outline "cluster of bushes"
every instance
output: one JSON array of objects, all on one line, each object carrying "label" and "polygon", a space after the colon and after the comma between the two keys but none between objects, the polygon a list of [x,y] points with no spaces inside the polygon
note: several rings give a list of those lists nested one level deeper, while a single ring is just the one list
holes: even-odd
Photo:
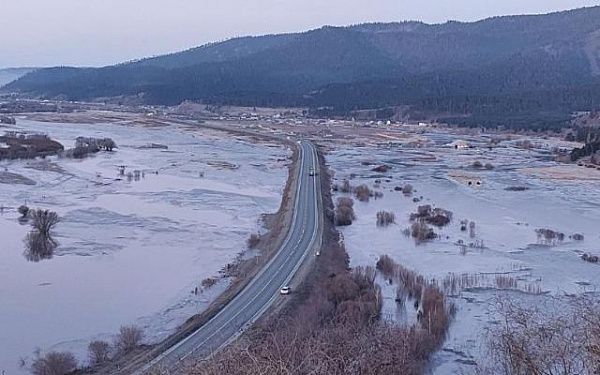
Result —
[{"label": "cluster of bushes", "polygon": [[334,216],[335,220],[335,224],[339,226],[348,226],[352,224],[356,217],[353,206],[354,206],[354,202],[352,198],[345,197],[338,198]]},{"label": "cluster of bushes", "polygon": [[377,226],[384,227],[382,226],[387,226],[391,224],[395,223],[395,214],[392,212],[384,211],[380,211],[376,213],[377,221]]},{"label": "cluster of bushes", "polygon": [[439,208],[434,208],[430,205],[423,205],[418,207],[417,212],[410,215],[410,221],[414,221],[423,222],[439,227],[443,227],[447,225],[451,222],[453,215],[451,211],[446,210]]},{"label": "cluster of bushes", "polygon": [[356,198],[357,199],[362,202],[367,202],[372,198],[378,199],[382,197],[383,197],[383,193],[379,191],[374,191],[369,188],[365,183],[354,188],[353,191]]},{"label": "cluster of bushes", "polygon": [[442,345],[445,339],[452,319],[456,310],[454,304],[448,302],[444,294],[435,281],[429,281],[417,273],[398,264],[388,256],[386,255],[380,257],[377,263],[376,268],[388,279],[396,282],[401,290],[397,295],[406,296],[415,299],[414,307],[418,309],[418,319],[420,326],[428,335],[429,350],[434,350]]},{"label": "cluster of bushes", "polygon": [[410,234],[415,240],[418,243],[424,242],[436,239],[438,237],[434,230],[428,225],[425,222],[419,221],[412,224],[410,230]]},{"label": "cluster of bushes", "polygon": [[375,191],[369,188],[366,184],[362,184],[358,186],[353,187],[348,180],[344,180],[341,185],[333,185],[332,190],[347,194],[353,193],[356,199],[362,202],[368,202],[372,198],[378,199],[383,197],[383,193],[379,191]]},{"label": "cluster of bushes", "polygon": [[316,276],[310,279],[305,295],[297,295],[298,301],[292,301],[285,317],[278,319],[270,320],[249,333],[249,337],[217,354],[204,363],[198,363],[187,372],[192,375],[225,374],[362,374],[366,375],[419,374],[425,370],[429,358],[440,346],[445,334],[438,329],[438,325],[447,327],[446,323],[440,323],[438,312],[447,309],[439,303],[444,300],[443,296],[428,289],[426,284],[422,284],[423,290],[420,296],[422,316],[416,325],[408,327],[385,323],[380,320],[382,301],[381,291],[375,282],[376,272],[373,268],[357,268],[348,272],[348,259],[342,245],[332,245],[323,255],[317,267]]},{"label": "cluster of bushes", "polygon": [[59,154],[64,148],[60,143],[55,141],[44,135],[32,135],[18,134],[14,132],[7,132],[4,136],[0,136],[0,142],[7,145],[4,147],[0,147],[0,160],[7,159],[32,159],[38,157],[42,157]]},{"label": "cluster of bushes", "polygon": [[79,159],[87,157],[90,154],[98,153],[102,150],[109,151],[113,151],[113,149],[117,147],[116,143],[110,138],[100,138],[78,137],[75,143],[75,147],[71,149],[65,151],[62,155],[68,158],[72,158]]},{"label": "cluster of bushes", "polygon": [[598,257],[598,256],[586,253],[584,253],[581,257],[584,261],[592,263],[597,263],[600,261],[600,257]]},{"label": "cluster of bushes", "polygon": [[563,242],[565,238],[565,234],[564,233],[545,228],[535,229],[535,231],[539,242],[544,244],[554,246]]},{"label": "cluster of bushes", "polygon": [[[122,326],[112,345],[108,342],[100,340],[95,340],[89,343],[88,348],[88,353],[89,365],[93,367],[104,364],[115,356],[127,354],[137,349],[142,343],[144,335],[142,330],[136,326]],[[43,355],[37,351],[29,369],[33,375],[63,375],[71,373],[77,369],[78,365],[76,358],[72,353],[51,351]]]}]

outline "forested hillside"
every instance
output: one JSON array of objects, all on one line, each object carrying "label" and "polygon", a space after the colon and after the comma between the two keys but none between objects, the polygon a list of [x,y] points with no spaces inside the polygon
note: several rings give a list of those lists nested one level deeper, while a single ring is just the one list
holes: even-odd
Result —
[{"label": "forested hillside", "polygon": [[[149,104],[177,104],[184,100],[195,100],[208,103],[260,106],[306,106],[321,114],[348,115],[354,110],[409,106],[406,115],[415,117],[435,117],[469,126],[560,127],[570,118],[571,112],[597,109],[600,104],[600,6],[546,15],[499,17],[472,23],[452,22],[436,25],[413,22],[359,25],[348,27],[327,27],[303,33],[239,38],[203,46],[178,53],[97,69],[55,68],[35,71],[8,85],[3,90],[43,97],[58,97],[81,100],[134,95]],[[391,110],[382,113],[394,114]]]}]

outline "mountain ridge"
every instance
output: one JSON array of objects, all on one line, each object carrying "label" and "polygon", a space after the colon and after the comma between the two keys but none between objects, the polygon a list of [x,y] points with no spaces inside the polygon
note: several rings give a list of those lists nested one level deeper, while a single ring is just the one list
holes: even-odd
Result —
[{"label": "mountain ridge", "polygon": [[[213,104],[229,104],[263,106],[303,106],[315,109],[327,107],[330,114],[347,115],[353,110],[407,105],[431,114],[444,113],[475,118],[491,111],[495,113],[513,103],[509,112],[526,114],[526,118],[542,109],[564,119],[572,111],[593,110],[600,101],[600,6],[540,15],[502,16],[469,23],[456,21],[432,25],[414,21],[390,23],[372,23],[340,27],[328,26],[299,33],[234,38],[218,43],[211,43],[181,52],[100,68],[54,68],[37,70],[9,84],[3,89],[45,98],[58,97],[76,100],[92,100],[109,97],[134,96],[149,104],[178,104],[186,99]],[[536,97],[526,98],[524,93],[535,93],[540,99],[552,94],[567,98],[560,101],[552,100],[552,107],[536,104]]]}]

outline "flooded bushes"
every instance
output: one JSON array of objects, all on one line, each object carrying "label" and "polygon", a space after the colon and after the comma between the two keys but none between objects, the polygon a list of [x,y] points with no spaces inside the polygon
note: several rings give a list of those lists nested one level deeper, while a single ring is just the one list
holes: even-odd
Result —
[{"label": "flooded bushes", "polygon": [[424,222],[438,227],[442,227],[448,225],[451,221],[453,215],[451,211],[446,210],[439,208],[434,208],[430,205],[424,205],[418,207],[417,212],[410,215],[410,221],[415,221]]},{"label": "flooded bushes", "polygon": [[46,259],[52,258],[54,251],[58,245],[58,242],[52,238],[51,232],[55,225],[59,223],[60,219],[56,212],[46,210],[39,209],[35,210],[27,210],[28,216],[31,220],[32,229],[25,239],[25,249],[24,256],[30,261],[37,262]]},{"label": "flooded bushes", "polygon": [[419,221],[420,222],[412,223],[410,231],[411,235],[415,240],[418,243],[429,241],[437,238],[437,235],[431,227],[429,227],[426,223]]},{"label": "flooded bushes", "polygon": [[362,202],[368,202],[370,199],[372,197],[376,199],[381,198],[384,194],[380,192],[376,192],[370,189],[367,185],[363,184],[354,188],[354,194],[356,198],[357,199]]},{"label": "flooded bushes", "polygon": [[585,253],[581,256],[582,260],[583,260],[590,263],[599,263],[600,259],[598,256],[586,253]]},{"label": "flooded bushes", "polygon": [[565,234],[560,232],[545,228],[537,229],[535,231],[538,239],[538,242],[549,246],[555,246],[563,242],[565,238]]},{"label": "flooded bushes", "polygon": [[30,370],[33,375],[63,375],[73,372],[77,367],[77,362],[75,357],[73,354],[66,352],[57,352],[53,351],[42,356],[38,355],[33,362]]},{"label": "flooded bushes", "polygon": [[100,138],[82,137],[78,137],[75,142],[75,147],[64,152],[62,156],[69,158],[81,159],[86,157],[90,154],[98,153],[102,150],[111,152],[115,148],[117,147],[116,143],[110,138]]},{"label": "flooded bushes", "polygon": [[407,196],[409,196],[413,194],[414,189],[412,185],[411,184],[407,184],[402,187],[402,193]]},{"label": "flooded bushes", "polygon": [[382,227],[395,223],[395,214],[392,212],[383,211],[379,211],[376,215],[377,221],[377,226]]},{"label": "flooded bushes", "polygon": [[353,207],[354,203],[353,198],[343,197],[338,198],[334,216],[336,225],[341,226],[347,226],[351,225],[356,218]]}]

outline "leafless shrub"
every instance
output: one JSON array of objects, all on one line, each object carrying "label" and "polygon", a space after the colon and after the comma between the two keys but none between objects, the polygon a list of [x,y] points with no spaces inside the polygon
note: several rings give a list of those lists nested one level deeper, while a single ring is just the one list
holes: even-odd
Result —
[{"label": "leafless shrub", "polygon": [[46,237],[50,237],[50,232],[55,225],[59,223],[60,219],[57,213],[52,211],[46,210],[38,209],[30,212],[32,223],[33,228],[42,235]]},{"label": "leafless shrub", "polygon": [[391,224],[395,223],[395,214],[392,212],[383,211],[379,211],[376,215],[377,219],[377,226],[387,226]]},{"label": "leafless shrub", "polygon": [[58,242],[51,237],[47,237],[35,230],[33,230],[26,236],[25,241],[25,248],[24,255],[27,260],[34,262],[38,262],[42,260],[52,258],[54,251],[58,245]]},{"label": "leafless shrub", "polygon": [[64,375],[74,371],[77,367],[77,362],[75,357],[72,353],[64,352],[53,352],[46,353],[46,355],[35,358],[31,366],[31,373],[35,375]]},{"label": "leafless shrub", "polygon": [[201,281],[201,286],[206,289],[210,288],[216,284],[217,283],[217,279],[216,278],[212,278],[208,277],[210,278],[206,278]]},{"label": "leafless shrub", "polygon": [[502,318],[498,320],[499,324],[490,329],[487,340],[488,352],[488,362],[479,369],[481,373],[502,375],[551,374],[596,374],[600,372],[600,305],[597,300],[590,300],[581,297],[569,306],[563,306],[523,307],[509,300],[500,301],[498,310]]},{"label": "leafless shrub", "polygon": [[406,184],[402,189],[402,193],[405,195],[409,196],[412,195],[414,189],[412,185],[410,184]]},{"label": "leafless shrub", "polygon": [[373,194],[371,190],[367,185],[363,184],[354,188],[354,192],[356,199],[357,199],[362,202],[368,202]]},{"label": "leafless shrub", "polygon": [[252,233],[254,234],[251,234],[247,241],[247,244],[248,248],[253,249],[257,247],[260,242],[260,237],[258,234]]},{"label": "leafless shrub", "polygon": [[423,222],[437,226],[442,227],[450,223],[452,219],[453,215],[451,211],[446,210],[439,208],[434,208],[430,205],[423,205],[418,207],[417,212],[410,215],[410,220]]},{"label": "leafless shrub", "polygon": [[376,264],[376,269],[386,276],[389,277],[393,275],[396,268],[396,264],[394,260],[390,257],[387,255],[382,255]]},{"label": "leafless shrub", "polygon": [[120,352],[125,353],[131,352],[131,351],[136,349],[141,343],[144,335],[142,329],[136,326],[132,325],[130,326],[122,326],[116,338],[116,346]]},{"label": "leafless shrub", "polygon": [[481,161],[477,160],[472,163],[472,167],[478,169],[484,168],[483,167],[483,165]]},{"label": "leafless shrub", "polygon": [[351,225],[356,218],[353,207],[354,203],[353,198],[344,197],[340,197],[337,202],[337,206],[335,210],[335,219],[336,225],[341,226],[346,226]]},{"label": "leafless shrub", "polygon": [[110,359],[111,346],[107,341],[96,340],[89,343],[88,348],[88,355],[91,366],[102,364],[106,362]]},{"label": "leafless shrub", "polygon": [[385,165],[382,165],[372,168],[371,171],[381,173],[385,173],[392,169],[392,167],[384,164]]},{"label": "leafless shrub", "polygon": [[565,238],[564,233],[559,232],[545,228],[540,229],[536,229],[535,231],[539,242],[547,245],[554,246],[563,242]]},{"label": "leafless shrub", "polygon": [[352,191],[352,187],[349,181],[349,180],[345,179],[347,180],[343,180],[342,184],[339,188],[339,191],[343,193],[351,193]]},{"label": "leafless shrub", "polygon": [[494,166],[490,163],[486,163],[484,167],[485,167],[485,169],[489,170],[493,170],[494,168]]},{"label": "leafless shrub", "polygon": [[433,230],[433,229],[423,222],[417,222],[412,224],[411,229],[411,235],[415,240],[418,243],[429,241],[437,238],[437,234]]},{"label": "leafless shrub", "polygon": [[472,221],[469,224],[469,235],[472,239],[473,238],[476,236],[475,227],[476,229],[476,223]]}]

